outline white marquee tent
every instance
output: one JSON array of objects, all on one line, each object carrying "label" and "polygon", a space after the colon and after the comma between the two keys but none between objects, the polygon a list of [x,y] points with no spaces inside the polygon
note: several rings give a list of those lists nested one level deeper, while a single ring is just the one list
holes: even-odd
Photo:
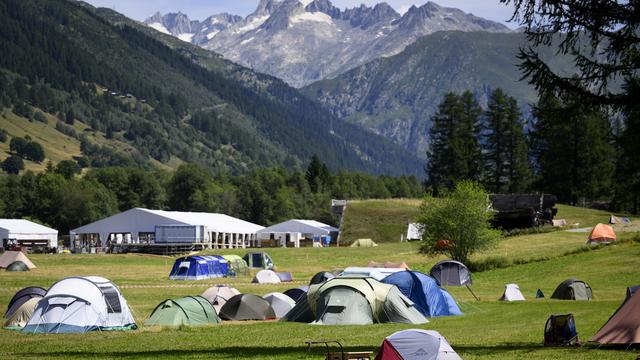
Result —
[{"label": "white marquee tent", "polygon": [[258,237],[261,242],[268,240],[278,240],[279,246],[286,247],[288,243],[292,243],[294,247],[300,247],[300,240],[304,238],[318,238],[324,236],[330,236],[337,235],[339,229],[329,225],[313,220],[293,219],[259,230],[258,233]]},{"label": "white marquee tent", "polygon": [[32,246],[39,245],[46,246],[50,248],[56,248],[58,245],[58,231],[54,229],[23,219],[0,219],[0,240],[16,240],[20,246]]},{"label": "white marquee tent", "polygon": [[210,213],[169,211],[134,208],[118,214],[102,219],[90,224],[71,230],[72,247],[76,249],[94,247],[106,249],[111,244],[202,244],[212,248],[244,248],[258,245],[255,233],[265,227],[223,214]]}]

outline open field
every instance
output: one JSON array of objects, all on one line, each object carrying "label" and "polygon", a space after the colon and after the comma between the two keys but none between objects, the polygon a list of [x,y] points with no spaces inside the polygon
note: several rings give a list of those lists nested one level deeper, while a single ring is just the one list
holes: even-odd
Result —
[{"label": "open field", "polygon": [[[635,359],[638,353],[633,351],[598,349],[592,345],[575,348],[545,348],[541,345],[544,324],[549,314],[571,312],[575,314],[581,340],[587,341],[608,318],[623,300],[626,286],[640,283],[640,244],[635,233],[619,233],[623,243],[581,252],[587,234],[560,232],[507,237],[497,249],[476,255],[477,260],[498,256],[521,260],[522,264],[509,263],[507,268],[474,273],[474,290],[482,300],[476,302],[465,288],[449,288],[466,315],[459,317],[436,318],[422,327],[440,331],[464,359]],[[306,353],[305,341],[316,339],[339,339],[351,350],[376,350],[384,337],[398,330],[416,326],[395,324],[383,324],[364,326],[320,326],[270,321],[266,322],[231,322],[216,326],[195,328],[152,328],[141,326],[137,331],[57,335],[27,335],[0,329],[0,359],[114,358],[141,359],[151,358],[292,359],[323,359],[321,347]],[[425,271],[439,259],[418,255],[416,243],[383,243],[379,247],[367,249],[336,248],[268,249],[280,271],[293,271],[295,283],[283,285],[253,285],[248,278],[208,280],[200,282],[179,282],[166,280],[173,261],[171,257],[136,255],[31,255],[38,268],[28,273],[0,272],[0,307],[4,309],[12,294],[19,288],[29,285],[49,286],[55,281],[68,275],[99,275],[107,277],[120,286],[138,323],[144,321],[159,302],[170,297],[199,294],[213,283],[229,283],[245,293],[263,294],[305,284],[312,273],[353,265],[364,265],[369,261],[404,260],[417,269]],[[534,292],[539,288],[549,297],[557,284],[568,277],[576,277],[586,281],[593,287],[595,300],[587,302],[534,300]],[[506,283],[517,282],[528,301],[520,303],[502,303],[497,301]],[[225,250],[217,252],[244,254],[241,250]]]}]

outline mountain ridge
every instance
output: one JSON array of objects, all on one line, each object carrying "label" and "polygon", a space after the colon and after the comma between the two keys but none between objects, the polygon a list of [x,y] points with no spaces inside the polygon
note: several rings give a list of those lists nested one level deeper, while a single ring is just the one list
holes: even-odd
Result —
[{"label": "mountain ridge", "polygon": [[[496,32],[505,33],[512,32],[505,25],[475,16],[454,8],[442,7],[430,1],[421,6],[413,6],[402,16],[388,4],[383,2],[370,7],[365,5],[343,10],[336,7],[328,0],[316,0],[306,3],[296,0],[261,0],[255,11],[240,21],[223,24],[223,29],[213,32],[203,25],[197,33],[181,33],[176,26],[165,31],[180,38],[221,54],[226,58],[260,72],[275,76],[295,87],[302,87],[316,81],[334,77],[355,67],[377,58],[395,55],[420,37],[434,32],[451,30]],[[158,15],[144,21],[149,26],[158,27]],[[167,14],[162,26],[170,26],[176,14]]]}]

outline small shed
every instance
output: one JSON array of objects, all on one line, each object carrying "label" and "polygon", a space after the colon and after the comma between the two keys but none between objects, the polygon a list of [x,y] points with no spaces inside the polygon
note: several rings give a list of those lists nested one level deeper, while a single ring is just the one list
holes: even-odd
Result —
[{"label": "small shed", "polygon": [[258,238],[262,246],[269,244],[273,246],[285,247],[292,246],[297,248],[300,247],[301,240],[306,239],[321,243],[326,246],[331,242],[335,242],[338,236],[339,229],[327,224],[322,223],[314,220],[292,219],[257,231]]},{"label": "small shed", "polygon": [[0,219],[0,240],[2,240],[2,246],[5,248],[12,244],[18,245],[18,246],[31,248],[36,247],[40,247],[52,249],[58,247],[58,231],[43,225],[24,219]]}]

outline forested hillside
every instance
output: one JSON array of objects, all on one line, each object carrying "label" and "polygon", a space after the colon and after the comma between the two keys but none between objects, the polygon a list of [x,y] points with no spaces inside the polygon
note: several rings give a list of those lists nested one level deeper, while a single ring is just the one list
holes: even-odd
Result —
[{"label": "forested hillside", "polygon": [[[338,119],[282,82],[223,61],[214,54],[200,51],[198,56],[184,48],[171,47],[128,22],[107,11],[100,12],[86,4],[67,1],[8,0],[0,4],[0,105],[0,130],[5,130],[7,141],[24,136],[35,137],[37,130],[28,130],[27,122],[41,122],[46,130],[61,133],[74,151],[70,151],[67,159],[82,160],[82,165],[100,167],[113,165],[150,167],[159,165],[173,168],[183,162],[197,163],[215,171],[246,172],[256,167],[281,165],[299,167],[316,152],[331,169],[348,169],[373,173],[420,174],[422,168],[416,158],[390,142]],[[45,158],[57,161],[66,157],[47,155],[61,152],[44,144]],[[13,154],[4,144],[0,158]]]}]

